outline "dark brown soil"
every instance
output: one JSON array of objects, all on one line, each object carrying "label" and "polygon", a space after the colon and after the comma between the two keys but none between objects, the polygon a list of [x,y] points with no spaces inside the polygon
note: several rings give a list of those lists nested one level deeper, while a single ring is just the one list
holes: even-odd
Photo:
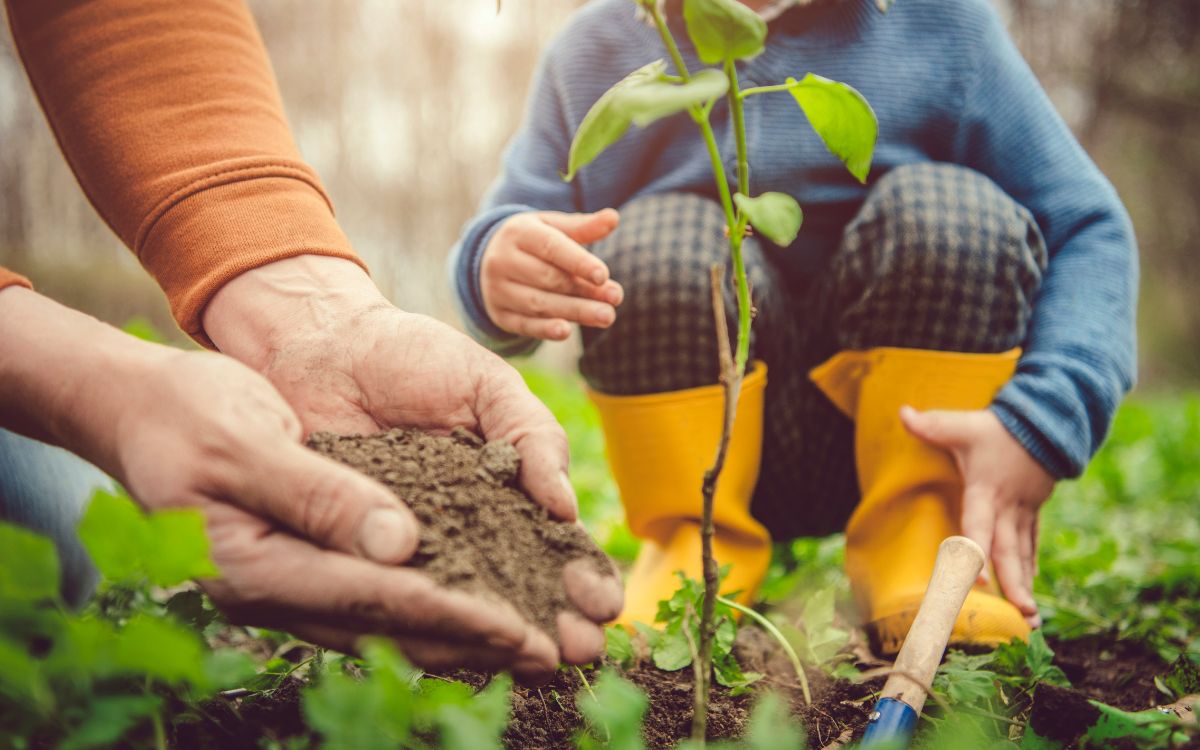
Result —
[{"label": "dark brown soil", "polygon": [[[792,674],[792,667],[768,635],[753,627],[740,629],[735,650],[743,670],[767,673],[751,692],[735,695],[728,689],[715,684],[710,699],[708,739],[733,739],[741,736],[751,715],[757,690],[772,690],[787,699],[796,718],[804,724],[811,748],[823,748],[848,731],[857,738],[862,732],[869,716],[869,696],[881,687],[881,680],[858,686],[832,679],[819,672],[807,671],[814,700],[811,706],[806,705],[798,681],[779,676]],[[586,726],[574,702],[577,696],[587,693],[577,670],[560,670],[551,682],[539,687],[515,687],[512,695],[513,716],[504,739],[507,747],[513,750],[574,748],[573,737]],[[646,693],[650,703],[643,730],[648,748],[672,748],[689,736],[693,712],[692,697],[693,676],[690,668],[667,673],[646,662],[621,671],[623,675]],[[478,688],[483,686],[490,677],[465,670],[449,675]],[[590,683],[596,678],[591,668],[584,668],[583,673]]]},{"label": "dark brown soil", "polygon": [[389,487],[410,507],[422,524],[419,548],[407,565],[421,570],[441,584],[511,604],[521,614],[556,638],[555,618],[560,611],[573,610],[563,586],[563,566],[578,558],[594,560],[597,571],[610,571],[612,565],[580,526],[555,520],[516,486],[520,457],[507,442],[487,442],[460,428],[448,437],[395,429],[372,436],[339,436],[320,432],[309,437],[309,447],[360,471]]},{"label": "dark brown soil", "polygon": [[1162,702],[1163,696],[1154,685],[1155,676],[1165,673],[1169,666],[1153,651],[1135,642],[1114,640],[1110,637],[1093,636],[1077,640],[1050,643],[1055,653],[1055,663],[1060,666],[1074,687],[1091,698],[1123,710],[1136,711],[1148,709]]}]

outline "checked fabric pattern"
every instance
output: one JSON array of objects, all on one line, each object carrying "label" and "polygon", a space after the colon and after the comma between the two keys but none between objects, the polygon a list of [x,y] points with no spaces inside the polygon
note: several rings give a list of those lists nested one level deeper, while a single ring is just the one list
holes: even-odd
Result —
[{"label": "checked fabric pattern", "polygon": [[[926,163],[896,167],[875,183],[858,213],[845,228],[840,246],[822,273],[805,289],[788,289],[756,238],[746,238],[744,253],[756,311],[751,344],[752,356],[768,363],[762,470],[751,510],[776,539],[840,532],[859,499],[853,451],[853,423],[838,411],[808,379],[808,371],[841,350],[891,346],[978,353],[1005,351],[1023,343],[1047,259],[1045,244],[1033,217],[985,176],[955,165]],[[697,194],[668,193],[639,198],[622,208],[621,228],[592,248],[627,291],[616,322],[607,330],[585,328],[580,370],[591,387],[605,393],[625,395],[670,391],[716,383],[718,367],[707,269],[714,263],[729,265],[723,213],[717,204]],[[735,332],[735,301],[727,268],[726,309],[731,335]]]}]

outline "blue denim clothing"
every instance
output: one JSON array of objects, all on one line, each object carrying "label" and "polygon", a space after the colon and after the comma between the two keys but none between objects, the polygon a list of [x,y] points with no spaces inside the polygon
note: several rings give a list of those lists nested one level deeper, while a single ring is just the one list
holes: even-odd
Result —
[{"label": "blue denim clothing", "polygon": [[0,429],[0,520],[22,526],[53,539],[59,552],[62,579],[61,589],[64,600],[73,607],[81,606],[93,593],[98,581],[98,574],[76,534],[76,526],[87,503],[95,489],[112,489],[113,481],[95,467],[67,451]]}]

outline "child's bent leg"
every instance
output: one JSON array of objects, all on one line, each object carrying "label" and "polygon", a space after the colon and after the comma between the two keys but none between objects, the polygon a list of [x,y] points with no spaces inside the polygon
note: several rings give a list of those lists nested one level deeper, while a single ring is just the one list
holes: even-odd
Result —
[{"label": "child's bent leg", "polygon": [[[658,601],[669,597],[679,585],[674,572],[680,568],[694,578],[700,575],[699,524],[702,476],[714,457],[723,415],[723,391],[717,383],[718,365],[709,269],[713,263],[730,266],[723,211],[717,204],[697,195],[665,194],[642,198],[622,208],[621,227],[610,237],[592,247],[626,291],[614,325],[604,330],[584,329],[584,353],[580,364],[604,424],[609,461],[620,491],[630,527],[644,544],[626,585],[626,607],[621,622],[653,622]],[[749,514],[749,505],[760,470],[765,369],[760,363],[746,376],[727,460],[714,498],[715,554],[720,564],[733,564],[722,591],[741,591],[743,600],[753,596],[769,564],[770,542],[766,530]],[[744,248],[757,309],[755,357],[766,358],[772,320],[778,315],[773,276],[763,260],[757,243],[750,239]],[[731,329],[737,313],[732,292],[727,293],[726,312]]]},{"label": "child's bent leg", "polygon": [[[905,403],[919,409],[983,409],[1013,373],[1046,262],[1044,243],[1031,215],[982,175],[951,165],[924,164],[897,168],[878,182],[859,215],[846,230],[842,248],[829,268],[832,281],[825,307],[840,353],[813,372],[813,379],[838,407],[855,421],[855,455],[861,498],[847,524],[847,571],[877,646],[886,653],[898,649],[921,599],[941,538],[960,532],[962,482],[950,457],[912,437],[901,425],[897,412]],[[994,645],[1029,633],[1020,612],[992,592],[980,590],[969,595],[952,637],[956,642]]]}]

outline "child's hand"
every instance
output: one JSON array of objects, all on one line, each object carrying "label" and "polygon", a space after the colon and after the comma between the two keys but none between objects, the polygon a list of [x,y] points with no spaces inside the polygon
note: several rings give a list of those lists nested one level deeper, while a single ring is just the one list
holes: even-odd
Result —
[{"label": "child's hand", "polygon": [[481,288],[486,314],[500,328],[508,332],[541,339],[564,340],[570,335],[570,322],[605,329],[615,321],[615,308],[623,299],[622,287],[610,278],[606,264],[581,246],[607,237],[617,226],[620,215],[612,208],[590,214],[569,214],[557,212],[533,212],[515,215],[502,224],[485,248],[481,263]]},{"label": "child's hand", "polygon": [[1007,599],[1018,608],[1032,627],[1040,627],[1041,619],[1031,591],[1035,573],[1039,509],[1053,491],[1055,480],[1011,435],[994,414],[988,410],[970,411],[919,411],[904,406],[899,415],[906,428],[914,435],[930,444],[946,450],[954,457],[964,483],[962,518],[963,534],[977,542],[990,556],[1001,589]]}]

